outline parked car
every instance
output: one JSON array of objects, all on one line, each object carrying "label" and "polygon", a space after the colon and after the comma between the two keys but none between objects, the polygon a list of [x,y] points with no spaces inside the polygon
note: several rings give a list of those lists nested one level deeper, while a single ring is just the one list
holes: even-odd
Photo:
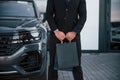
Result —
[{"label": "parked car", "polygon": [[39,11],[36,5],[35,0],[0,0],[0,80],[5,79],[9,79],[25,77],[29,78],[29,80],[47,80],[47,30],[43,25],[40,12]]}]

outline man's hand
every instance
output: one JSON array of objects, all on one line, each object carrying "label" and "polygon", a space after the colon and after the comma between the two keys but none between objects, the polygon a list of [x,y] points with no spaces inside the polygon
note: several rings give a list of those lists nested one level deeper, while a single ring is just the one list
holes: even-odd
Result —
[{"label": "man's hand", "polygon": [[64,32],[60,31],[58,29],[54,31],[55,35],[57,38],[58,39],[62,42],[65,38],[65,36]]},{"label": "man's hand", "polygon": [[66,35],[66,39],[71,42],[76,36],[76,33],[74,32],[68,32]]}]

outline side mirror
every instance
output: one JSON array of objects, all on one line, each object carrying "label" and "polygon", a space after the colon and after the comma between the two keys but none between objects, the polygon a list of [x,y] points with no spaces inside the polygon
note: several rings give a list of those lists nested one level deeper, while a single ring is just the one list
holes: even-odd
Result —
[{"label": "side mirror", "polygon": [[39,15],[40,19],[44,22],[46,21],[45,14],[46,13],[40,13]]}]

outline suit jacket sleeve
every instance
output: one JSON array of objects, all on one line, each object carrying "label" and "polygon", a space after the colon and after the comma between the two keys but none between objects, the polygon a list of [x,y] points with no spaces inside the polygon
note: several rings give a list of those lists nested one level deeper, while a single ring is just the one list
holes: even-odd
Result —
[{"label": "suit jacket sleeve", "polygon": [[47,20],[50,27],[52,31],[56,30],[57,28],[56,24],[55,23],[53,15],[54,15],[54,4],[53,0],[48,0],[47,3],[46,16],[46,20]]},{"label": "suit jacket sleeve", "polygon": [[86,8],[86,1],[84,0],[80,0],[78,10],[79,17],[76,27],[75,25],[74,31],[79,34],[81,31],[85,23],[87,15],[86,17],[87,13]]}]

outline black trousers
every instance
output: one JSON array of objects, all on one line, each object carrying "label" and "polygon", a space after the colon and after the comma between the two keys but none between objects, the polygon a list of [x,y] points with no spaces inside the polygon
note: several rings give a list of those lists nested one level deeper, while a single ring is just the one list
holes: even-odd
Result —
[{"label": "black trousers", "polygon": [[[57,39],[56,38],[54,34],[52,32],[50,35],[49,45],[50,55],[50,62],[48,74],[48,80],[58,80],[58,74],[57,70],[54,70],[54,63],[55,59],[56,47],[56,43],[57,43],[61,42]],[[80,35],[77,35],[75,39],[72,41],[76,41],[77,45],[78,54],[79,60],[79,66],[74,67],[72,70],[73,75],[74,79],[75,80],[83,80],[83,74],[81,66],[81,46],[80,39]]]}]

